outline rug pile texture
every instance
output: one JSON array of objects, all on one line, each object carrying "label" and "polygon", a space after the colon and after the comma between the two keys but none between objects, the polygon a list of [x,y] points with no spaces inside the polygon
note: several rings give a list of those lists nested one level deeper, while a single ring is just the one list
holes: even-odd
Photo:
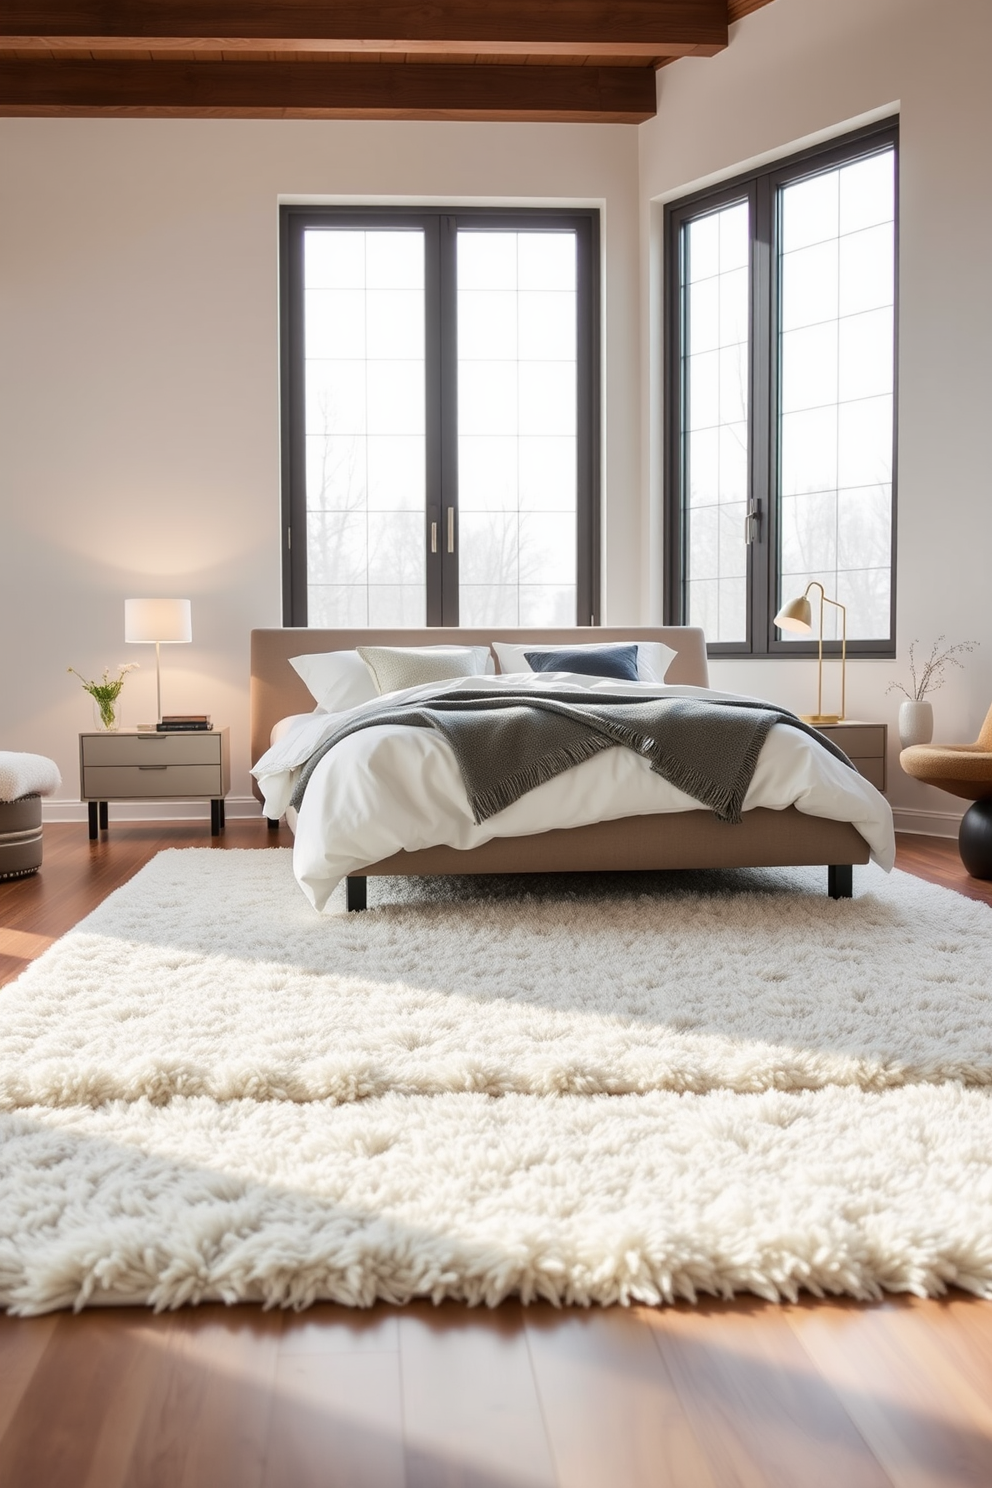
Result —
[{"label": "rug pile texture", "polygon": [[885,1289],[937,1294],[952,1283],[992,1297],[992,912],[904,874],[856,869],[854,901],[829,901],[822,870],[370,882],[370,912],[316,916],[294,882],[289,851],[165,851],[0,994],[0,1303],[15,1312],[134,1301],[164,1308],[214,1298],[301,1307],[323,1297],[354,1305],[424,1296],[494,1304],[510,1294],[569,1303],[657,1302],[747,1290],[775,1300],[806,1290],[874,1298]]}]

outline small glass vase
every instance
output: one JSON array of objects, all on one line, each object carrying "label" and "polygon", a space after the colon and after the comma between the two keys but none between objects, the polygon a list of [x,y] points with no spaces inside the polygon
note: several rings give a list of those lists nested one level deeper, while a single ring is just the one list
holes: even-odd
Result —
[{"label": "small glass vase", "polygon": [[118,732],[121,726],[122,704],[121,698],[119,697],[111,702],[101,704],[93,700],[94,729],[101,732]]}]

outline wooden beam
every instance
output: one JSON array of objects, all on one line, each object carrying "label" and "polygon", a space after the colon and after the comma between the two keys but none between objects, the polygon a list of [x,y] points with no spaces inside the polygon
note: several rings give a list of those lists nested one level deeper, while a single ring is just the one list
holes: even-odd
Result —
[{"label": "wooden beam", "polygon": [[0,0],[0,48],[102,51],[112,46],[151,50],[266,51],[305,50],[485,53],[532,55],[645,56],[711,55],[727,46],[728,0],[556,0],[543,4],[530,0],[434,0],[428,5],[405,0],[205,0],[113,0]]},{"label": "wooden beam", "polygon": [[639,123],[654,115],[657,84],[653,67],[466,66],[457,63],[165,62],[14,60],[0,59],[0,116],[119,114],[250,117],[503,119]]},{"label": "wooden beam", "polygon": [[772,0],[728,0],[728,21],[733,22],[737,21],[770,3]]}]

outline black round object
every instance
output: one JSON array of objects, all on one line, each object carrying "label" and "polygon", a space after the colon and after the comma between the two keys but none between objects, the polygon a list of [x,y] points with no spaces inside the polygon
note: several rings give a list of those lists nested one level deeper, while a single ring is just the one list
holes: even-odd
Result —
[{"label": "black round object", "polygon": [[962,861],[970,876],[981,879],[992,879],[992,797],[975,802],[964,815],[959,830],[959,848]]}]

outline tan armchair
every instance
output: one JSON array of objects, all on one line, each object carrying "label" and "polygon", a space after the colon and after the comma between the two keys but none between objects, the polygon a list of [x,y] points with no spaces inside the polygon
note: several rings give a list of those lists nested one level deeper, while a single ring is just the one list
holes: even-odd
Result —
[{"label": "tan armchair", "polygon": [[900,756],[900,765],[907,774],[928,784],[975,803],[964,815],[959,833],[959,844],[962,860],[969,873],[976,878],[992,878],[992,708],[989,709],[976,743],[960,745],[916,745],[903,750]]}]

